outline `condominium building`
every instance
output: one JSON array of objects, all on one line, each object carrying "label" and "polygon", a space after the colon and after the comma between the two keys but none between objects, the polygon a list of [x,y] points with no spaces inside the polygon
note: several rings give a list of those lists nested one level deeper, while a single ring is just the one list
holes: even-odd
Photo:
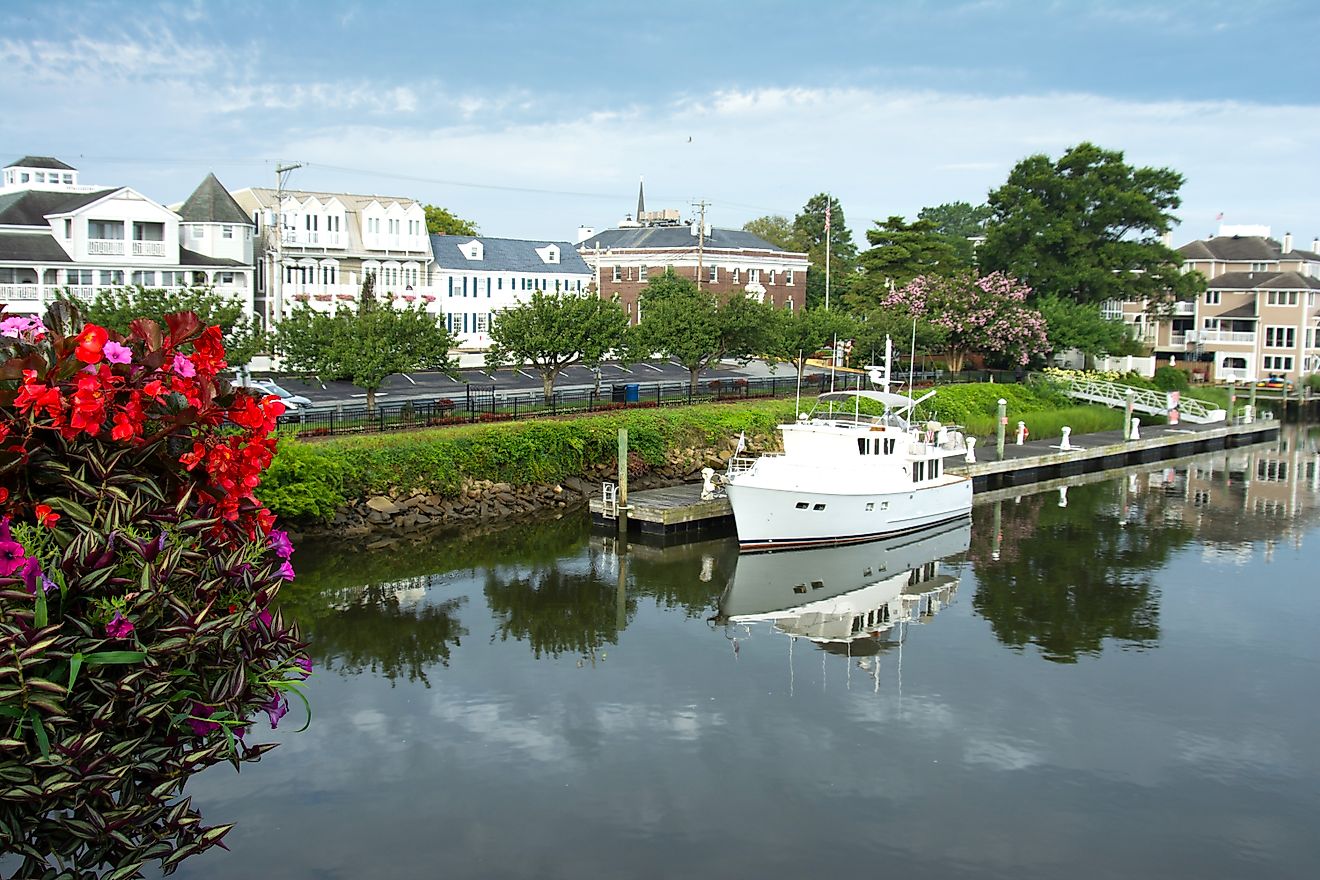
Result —
[{"label": "condominium building", "polygon": [[188,219],[128,187],[82,185],[77,169],[53,157],[26,156],[4,167],[0,192],[0,300],[13,312],[41,313],[63,288],[81,298],[90,298],[98,289],[137,286],[169,289],[208,286],[240,300],[250,312],[252,305],[252,227],[212,174],[207,177],[182,207]]}]

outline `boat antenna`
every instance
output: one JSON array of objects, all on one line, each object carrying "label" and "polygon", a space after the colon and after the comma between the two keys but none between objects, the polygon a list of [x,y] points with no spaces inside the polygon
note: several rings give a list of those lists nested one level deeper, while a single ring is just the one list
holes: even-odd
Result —
[{"label": "boat antenna", "polygon": [[[913,398],[914,391],[915,371],[915,350],[917,319],[914,316],[911,341],[910,358],[910,368],[908,381],[909,399]],[[911,413],[915,416],[915,412]]]},{"label": "boat antenna", "polygon": [[805,363],[803,356],[803,351],[800,349],[798,358],[797,383],[795,405],[795,422],[801,414],[800,406],[802,374]]}]

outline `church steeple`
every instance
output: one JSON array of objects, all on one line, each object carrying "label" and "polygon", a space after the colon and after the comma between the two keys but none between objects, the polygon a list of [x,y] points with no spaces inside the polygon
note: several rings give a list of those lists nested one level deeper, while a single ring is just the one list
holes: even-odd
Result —
[{"label": "church steeple", "polygon": [[640,223],[645,210],[644,201],[644,193],[643,178],[639,177],[639,188],[637,208],[637,212],[634,218]]}]

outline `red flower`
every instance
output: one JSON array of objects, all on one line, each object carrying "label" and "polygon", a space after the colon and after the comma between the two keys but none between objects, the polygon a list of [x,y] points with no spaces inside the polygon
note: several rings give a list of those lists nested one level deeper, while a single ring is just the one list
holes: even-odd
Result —
[{"label": "red flower", "polygon": [[9,496],[9,489],[0,486],[0,504],[4,503],[8,500]]},{"label": "red flower", "polygon": [[45,504],[38,504],[35,508],[38,523],[48,528],[54,528],[61,516],[60,514],[54,513],[51,507]]},{"label": "red flower", "polygon": [[108,332],[105,328],[92,324],[87,324],[76,338],[78,343],[75,354],[78,359],[90,365],[99,362],[103,356],[103,348],[108,339]]}]

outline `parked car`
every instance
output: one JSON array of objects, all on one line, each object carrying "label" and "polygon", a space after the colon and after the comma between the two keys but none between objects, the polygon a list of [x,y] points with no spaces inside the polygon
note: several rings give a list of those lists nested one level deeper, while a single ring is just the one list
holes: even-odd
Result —
[{"label": "parked car", "polygon": [[247,379],[242,385],[262,394],[278,396],[289,412],[303,406],[310,406],[313,402],[308,398],[291,392],[271,380],[253,379]]}]

